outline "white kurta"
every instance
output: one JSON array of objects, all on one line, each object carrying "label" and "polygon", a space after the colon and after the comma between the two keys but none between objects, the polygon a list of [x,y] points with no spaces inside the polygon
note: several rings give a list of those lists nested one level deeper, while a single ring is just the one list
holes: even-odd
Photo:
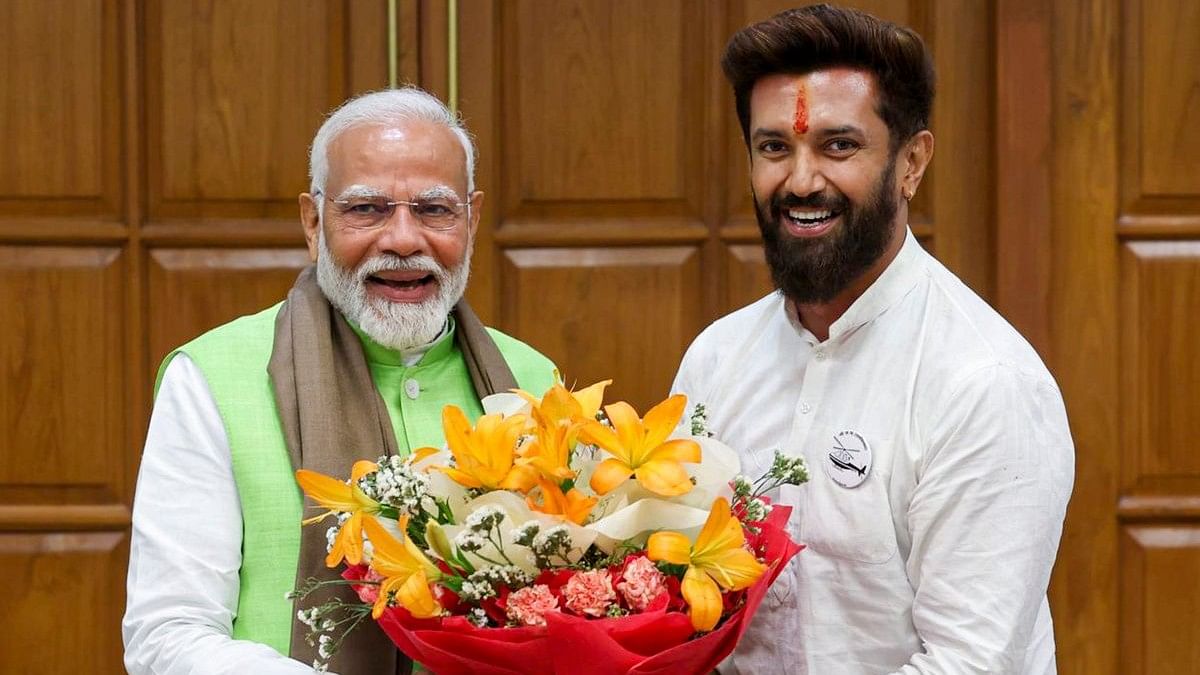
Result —
[{"label": "white kurta", "polygon": [[707,407],[710,431],[741,453],[745,474],[755,478],[769,467],[773,449],[807,458],[811,482],[783,489],[780,499],[793,507],[792,536],[807,546],[775,583],[734,657],[721,671],[744,674],[1011,673],[1041,675],[1055,672],[1053,630],[1045,593],[1073,480],[1073,446],[1059,389],[1035,352],[1010,325],[924,250],[909,232],[902,250],[877,281],[831,326],[829,339],[821,343],[802,326],[777,292],[712,324],[689,348],[672,389]]}]

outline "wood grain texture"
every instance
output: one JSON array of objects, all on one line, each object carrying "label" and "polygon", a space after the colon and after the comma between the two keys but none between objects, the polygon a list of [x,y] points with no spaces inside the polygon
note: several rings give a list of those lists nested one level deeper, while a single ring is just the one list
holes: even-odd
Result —
[{"label": "wood grain texture", "polygon": [[736,244],[726,247],[724,271],[726,292],[721,313],[726,314],[752,303],[774,289],[774,287],[761,245]]},{"label": "wood grain texture", "polygon": [[0,137],[5,143],[5,158],[0,164],[0,213],[30,216],[113,214],[119,204],[117,163],[118,159],[120,87],[118,77],[119,44],[114,2],[51,0],[44,2],[0,2],[0,25],[7,27],[0,43],[0,59],[5,65],[0,84]]},{"label": "wood grain texture", "polygon": [[1160,673],[1193,673],[1200,662],[1200,623],[1194,619],[1200,612],[1200,586],[1190,583],[1200,565],[1200,527],[1190,526],[1124,527],[1121,538],[1122,568],[1122,617],[1120,673],[1124,675],[1152,675]]},{"label": "wood grain texture", "polygon": [[296,213],[295,198],[307,185],[307,148],[323,115],[348,94],[345,77],[348,58],[343,38],[346,19],[341,2],[292,3],[284,0],[163,2],[158,0],[146,4],[147,96],[147,154],[151,216],[206,216],[279,217]]},{"label": "wood grain texture", "polygon": [[1055,146],[1051,162],[1053,232],[1052,236],[1050,292],[1047,297],[1050,345],[1045,357],[1063,392],[1077,452],[1075,487],[1068,511],[1050,596],[1055,617],[1070,617],[1055,624],[1060,674],[1116,673],[1119,627],[1118,600],[1119,564],[1115,510],[1120,470],[1118,360],[1118,258],[1114,233],[1117,210],[1118,161],[1116,144],[1118,12],[1112,0],[1054,4],[1052,10],[1052,72],[1042,75],[1052,77],[1052,136]]},{"label": "wood grain texture", "polygon": [[4,318],[0,339],[0,427],[6,430],[0,437],[0,504],[52,503],[111,503],[122,499],[124,440],[122,398],[126,384],[121,367],[124,344],[124,261],[118,248],[95,248],[0,246],[0,302]]},{"label": "wood grain texture", "polygon": [[124,583],[129,542],[127,535],[117,532],[56,533],[0,533],[0,573],[6,581],[4,611],[0,613],[0,672],[62,674],[83,672],[106,674],[124,673],[119,630],[124,608]]},{"label": "wood grain texture", "polygon": [[1200,242],[1143,241],[1127,243],[1122,249],[1122,389],[1125,393],[1123,436],[1125,467],[1122,483],[1125,491],[1147,489],[1156,484],[1191,482],[1195,489],[1200,488],[1200,457],[1194,451],[1194,439],[1200,435],[1200,419],[1196,402],[1200,400],[1200,357],[1196,335],[1200,333]]},{"label": "wood grain texture", "polygon": [[529,342],[557,363],[568,384],[587,385],[602,378],[615,380],[605,400],[627,400],[642,413],[666,396],[685,346],[701,327],[699,315],[701,282],[698,250],[690,247],[582,248],[578,249],[543,248],[506,250],[503,271],[502,328]]},{"label": "wood grain texture", "polygon": [[169,351],[211,328],[243,315],[256,312],[283,300],[300,270],[309,264],[307,250],[297,249],[202,249],[159,249],[151,251],[147,263],[149,298],[148,306],[149,354],[148,367],[154,368]]}]

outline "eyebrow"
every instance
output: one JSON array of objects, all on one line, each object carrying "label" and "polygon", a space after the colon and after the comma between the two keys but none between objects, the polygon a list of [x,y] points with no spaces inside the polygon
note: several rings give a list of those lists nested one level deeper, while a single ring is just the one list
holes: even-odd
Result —
[{"label": "eyebrow", "polygon": [[457,192],[451,188],[445,185],[438,185],[427,188],[416,195],[412,200],[448,199],[457,203],[460,199]]},{"label": "eyebrow", "polygon": [[345,188],[333,201],[342,201],[351,199],[364,198],[386,197],[385,193],[377,188],[370,186],[358,184],[354,184]]}]

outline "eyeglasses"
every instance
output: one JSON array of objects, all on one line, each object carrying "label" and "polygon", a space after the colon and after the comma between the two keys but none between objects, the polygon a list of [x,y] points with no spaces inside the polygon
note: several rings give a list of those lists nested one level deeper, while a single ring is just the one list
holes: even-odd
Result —
[{"label": "eyeglasses", "polygon": [[459,203],[443,197],[421,198],[412,201],[392,199],[384,196],[367,196],[344,199],[334,199],[325,197],[334,207],[337,223],[357,230],[370,230],[379,228],[388,222],[394,213],[397,206],[407,206],[411,214],[423,228],[435,231],[445,231],[452,230],[464,221],[463,216],[470,214],[470,202]]}]

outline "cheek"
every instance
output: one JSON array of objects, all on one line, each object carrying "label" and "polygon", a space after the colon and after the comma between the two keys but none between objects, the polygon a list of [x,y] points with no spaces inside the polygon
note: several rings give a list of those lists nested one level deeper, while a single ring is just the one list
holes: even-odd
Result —
[{"label": "cheek", "polygon": [[336,264],[344,269],[351,270],[356,269],[366,256],[370,248],[370,238],[366,237],[332,233],[326,230],[326,242],[328,250]]},{"label": "cheek", "polygon": [[467,236],[466,232],[452,236],[434,235],[430,238],[429,247],[435,259],[445,268],[450,269],[460,264],[465,256],[467,245]]},{"label": "cheek", "polygon": [[751,184],[755,193],[760,199],[764,199],[779,190],[780,186],[786,181],[787,174],[782,163],[773,163],[760,160],[752,163],[751,170]]}]

